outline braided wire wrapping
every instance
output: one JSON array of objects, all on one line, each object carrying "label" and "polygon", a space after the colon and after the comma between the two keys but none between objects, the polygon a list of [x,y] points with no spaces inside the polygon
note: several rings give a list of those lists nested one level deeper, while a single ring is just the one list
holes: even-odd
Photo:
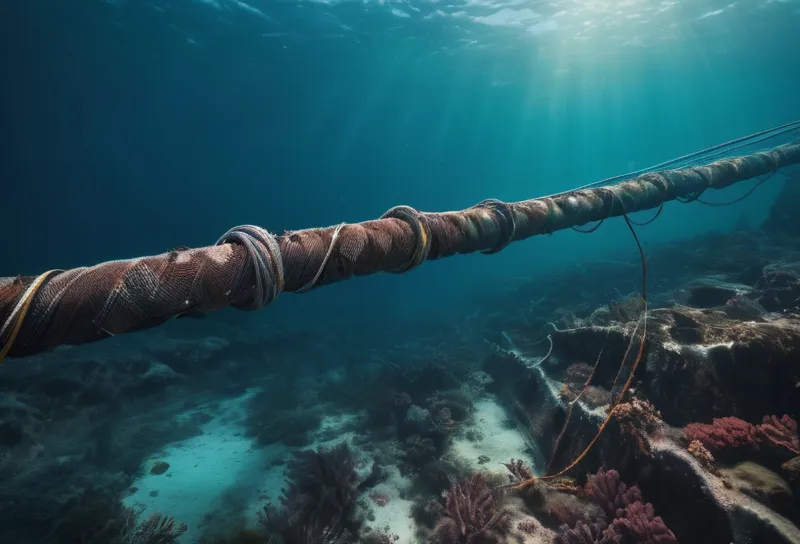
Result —
[{"label": "braided wire wrapping", "polygon": [[[109,262],[53,274],[41,280],[30,296],[27,314],[19,324],[13,345],[3,336],[0,349],[12,357],[37,353],[59,345],[87,343],[111,336],[156,326],[187,312],[209,312],[228,306],[246,310],[261,308],[273,301],[282,291],[299,292],[355,277],[384,271],[399,273],[414,269],[424,261],[480,251],[494,253],[514,241],[662,206],[664,202],[700,194],[709,189],[719,189],[800,163],[800,144],[792,144],[740,157],[724,159],[702,166],[648,173],[609,186],[593,187],[515,203],[489,200],[459,212],[424,213],[404,205],[390,209],[381,219],[351,224],[289,232],[277,237],[258,227],[244,225],[230,230],[213,246],[127,260]],[[11,315],[37,277],[0,278],[0,325],[5,330],[15,322]]]}]

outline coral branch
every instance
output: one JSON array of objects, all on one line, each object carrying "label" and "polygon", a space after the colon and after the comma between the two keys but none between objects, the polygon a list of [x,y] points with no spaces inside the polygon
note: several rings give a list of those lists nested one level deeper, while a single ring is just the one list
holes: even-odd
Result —
[{"label": "coral branch", "polygon": [[642,501],[641,493],[638,487],[634,485],[629,488],[621,480],[619,473],[614,470],[604,471],[602,468],[598,473],[589,477],[584,489],[584,493],[595,503],[602,508],[610,519],[616,515],[618,509],[623,509],[635,502]]},{"label": "coral branch", "polygon": [[506,511],[497,509],[492,493],[487,484],[486,476],[481,473],[476,473],[452,488],[447,494],[445,508],[445,516],[439,520],[434,530],[434,541],[441,544],[470,544],[477,541],[486,542],[500,542],[501,538],[497,533],[504,534],[508,529],[508,515]]},{"label": "coral branch", "polygon": [[788,415],[784,415],[780,418],[774,415],[770,416],[765,416],[762,423],[756,427],[756,434],[761,443],[774,449],[787,451],[795,455],[800,455],[800,438],[797,431],[798,427],[796,421]]},{"label": "coral branch", "polygon": [[616,517],[610,525],[609,530],[622,536],[621,542],[657,544],[677,544],[677,539],[664,523],[661,517],[655,516],[652,505],[639,502],[635,502],[618,512]]}]

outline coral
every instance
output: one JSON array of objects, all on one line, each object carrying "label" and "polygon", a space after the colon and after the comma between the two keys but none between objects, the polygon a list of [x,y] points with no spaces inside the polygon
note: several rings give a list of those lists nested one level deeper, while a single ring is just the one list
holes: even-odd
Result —
[{"label": "coral", "polygon": [[463,474],[459,467],[447,459],[436,459],[422,466],[419,472],[420,482],[430,491],[437,494],[452,487]]},{"label": "coral", "polygon": [[713,453],[719,451],[727,449],[738,449],[757,450],[759,445],[758,435],[754,426],[736,417],[726,417],[722,418],[714,418],[712,424],[690,423],[684,430],[684,434],[690,442],[696,440],[700,442]]},{"label": "coral", "polygon": [[609,518],[614,518],[618,509],[623,509],[635,502],[642,501],[641,493],[638,487],[634,485],[629,488],[621,480],[619,473],[613,469],[606,471],[602,469],[597,473],[589,477],[583,492],[596,504],[601,507]]},{"label": "coral", "polygon": [[371,531],[364,536],[359,540],[359,544],[396,544],[399,540],[399,536],[395,534],[390,533],[388,526],[379,531]]},{"label": "coral", "polygon": [[705,469],[713,473],[717,473],[717,470],[715,466],[715,460],[713,456],[701,442],[697,440],[693,440],[688,446],[688,450],[700,463]]},{"label": "coral", "polygon": [[[433,414],[434,423],[439,429],[443,423],[439,420],[443,417],[441,414],[446,413],[449,420],[456,424],[464,422],[470,415],[473,408],[471,398],[460,390],[456,389],[442,392],[438,392],[433,396],[427,399],[429,413]],[[443,425],[448,428],[449,422]],[[449,433],[453,431],[445,431]]]},{"label": "coral", "polygon": [[534,476],[532,470],[521,460],[516,460],[512,458],[509,463],[503,463],[505,467],[509,470],[512,482],[520,482],[532,479]]},{"label": "coral", "polygon": [[763,422],[756,426],[735,417],[715,418],[712,424],[691,423],[685,427],[684,434],[691,441],[698,441],[713,452],[721,452],[727,450],[736,450],[753,451],[763,448],[768,451],[783,455],[789,454],[794,455],[800,454],[800,438],[797,431],[797,422],[788,415],[779,416],[772,415],[763,417]]},{"label": "coral", "polygon": [[404,420],[408,411],[412,404],[412,398],[406,393],[389,390],[388,394],[381,397],[381,399],[372,406],[370,412],[371,425],[382,427],[389,425],[395,426]]},{"label": "coral", "polygon": [[649,503],[645,504],[637,486],[628,487],[621,481],[618,473],[613,470],[605,471],[601,470],[595,476],[589,476],[584,492],[592,501],[603,509],[608,518],[588,515],[582,520],[577,521],[572,529],[568,524],[562,526],[555,540],[556,544],[678,544],[675,536],[667,527],[661,518],[654,515],[653,507]]},{"label": "coral", "polygon": [[788,473],[788,478],[790,482],[800,482],[800,456],[797,456],[781,465],[781,469]]},{"label": "coral", "polygon": [[135,515],[133,511],[124,507],[121,502],[108,492],[101,489],[87,488],[82,493],[65,504],[59,516],[59,520],[55,525],[53,533],[63,541],[102,544],[112,541],[134,524]]},{"label": "coral", "polygon": [[621,539],[620,535],[607,530],[605,521],[579,521],[574,528],[570,528],[566,525],[561,527],[558,534],[555,539],[554,544],[617,544],[621,543]]},{"label": "coral", "polygon": [[436,411],[431,411],[432,416],[431,421],[436,430],[445,435],[453,434],[458,427],[458,422],[453,420],[450,408],[444,407]]},{"label": "coral", "polygon": [[619,404],[615,410],[615,414],[618,420],[622,423],[633,425],[648,432],[651,432],[658,428],[662,422],[661,415],[657,409],[648,401],[634,398],[631,401]]},{"label": "coral", "polygon": [[354,514],[359,492],[354,458],[347,444],[343,442],[329,450],[306,450],[294,453],[294,459],[288,463],[287,488],[283,489],[280,499],[283,508],[277,509],[268,504],[260,520],[268,534],[278,535],[288,543],[299,534],[311,533],[317,539],[337,537],[347,530],[355,529]]},{"label": "coral", "polygon": [[456,359],[448,360],[446,355],[441,353],[426,354],[414,353],[415,361],[406,361],[401,364],[387,362],[382,367],[378,379],[380,383],[391,384],[399,390],[406,391],[414,393],[414,400],[418,403],[426,397],[438,391],[443,391],[459,386],[466,377],[469,369]]},{"label": "coral", "polygon": [[797,431],[798,427],[796,421],[788,415],[784,415],[780,418],[774,415],[763,417],[763,423],[756,427],[756,433],[758,438],[762,444],[777,452],[788,453],[795,455],[800,455],[800,438]]},{"label": "coral", "polygon": [[544,497],[544,504],[536,509],[537,516],[546,525],[557,527],[565,525],[572,527],[577,523],[586,519],[600,520],[605,521],[606,517],[600,506],[588,504],[575,495],[561,492],[545,492]]},{"label": "coral", "polygon": [[450,490],[445,500],[445,516],[439,520],[434,530],[434,541],[440,544],[459,544],[498,543],[502,541],[500,536],[508,531],[508,513],[504,510],[498,509],[491,492],[486,482],[486,475],[475,472],[472,476],[462,481]]},{"label": "coral", "polygon": [[186,524],[179,524],[176,528],[174,519],[155,514],[140,524],[136,523],[137,513],[132,509],[124,506],[117,496],[103,490],[88,487],[78,496],[66,504],[59,519],[54,528],[53,535],[57,537],[59,542],[79,542],[83,544],[174,544],[187,529]]},{"label": "coral", "polygon": [[350,537],[350,533],[346,530],[334,528],[322,525],[318,520],[301,521],[297,516],[288,515],[285,509],[281,510],[267,504],[259,515],[259,521],[266,533],[267,543],[273,544],[344,544]]},{"label": "coral", "polygon": [[421,502],[415,502],[412,507],[412,516],[417,523],[422,526],[432,527],[436,522],[440,518],[445,514],[444,507],[440,501],[431,498]]},{"label": "coral", "polygon": [[422,437],[419,435],[412,435],[407,438],[404,443],[404,455],[406,460],[411,463],[417,465],[421,465],[433,459],[436,455],[436,447],[432,439],[427,437]]},{"label": "coral", "polygon": [[516,460],[512,458],[509,463],[503,463],[510,473],[508,476],[511,484],[518,484],[524,482],[531,482],[523,487],[516,488],[515,491],[525,502],[529,507],[538,508],[544,503],[544,496],[543,491],[546,486],[544,483],[536,480],[532,470],[521,460]]},{"label": "coral", "polygon": [[368,495],[371,500],[377,505],[381,507],[385,506],[389,502],[389,498],[386,494],[373,491]]},{"label": "coral", "polygon": [[639,502],[634,502],[623,510],[617,512],[617,516],[612,522],[606,533],[616,533],[622,536],[620,542],[648,544],[677,544],[678,542],[674,534],[669,530],[660,517],[655,516],[652,505]]},{"label": "coral", "polygon": [[646,401],[638,399],[633,399],[631,401],[619,404],[614,411],[615,416],[620,425],[621,430],[627,435],[633,437],[636,442],[639,452],[645,455],[649,455],[650,451],[649,443],[647,436],[655,430],[661,423],[660,413],[654,408],[652,404]]},{"label": "coral", "polygon": [[187,531],[188,527],[184,524],[179,524],[176,528],[174,519],[170,517],[163,517],[157,514],[156,513],[137,526],[132,528],[127,534],[120,535],[112,544],[177,544],[181,535]]}]

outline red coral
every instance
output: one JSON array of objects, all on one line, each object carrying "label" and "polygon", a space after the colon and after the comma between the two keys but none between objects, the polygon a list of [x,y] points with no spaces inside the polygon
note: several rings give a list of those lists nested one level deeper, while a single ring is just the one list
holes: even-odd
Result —
[{"label": "red coral", "polygon": [[772,414],[772,416],[765,416],[762,423],[756,427],[756,432],[761,443],[773,449],[783,452],[789,452],[795,455],[800,455],[800,438],[798,435],[798,426],[796,421],[788,415],[783,415],[782,419]]},{"label": "red coral", "polygon": [[623,542],[654,544],[678,544],[676,537],[667,527],[661,518],[654,515],[653,505],[636,502],[628,506],[623,510],[617,512],[617,517],[612,522],[607,532],[612,532],[621,535]]},{"label": "red coral", "polygon": [[741,448],[758,449],[759,442],[755,427],[747,422],[735,417],[726,417],[722,418],[714,418],[712,424],[692,423],[686,426],[683,433],[690,442],[696,440],[712,451],[718,451],[731,448],[736,449]]},{"label": "red coral", "polygon": [[614,517],[618,509],[624,509],[629,505],[637,501],[642,501],[641,493],[638,487],[634,485],[629,488],[621,480],[619,473],[613,469],[608,471],[601,469],[598,473],[593,476],[589,476],[584,491],[590,498],[594,502],[601,507],[610,519]]},{"label": "red coral", "polygon": [[380,493],[373,491],[368,495],[371,500],[376,504],[381,507],[385,506],[389,501],[389,497],[385,494]]}]

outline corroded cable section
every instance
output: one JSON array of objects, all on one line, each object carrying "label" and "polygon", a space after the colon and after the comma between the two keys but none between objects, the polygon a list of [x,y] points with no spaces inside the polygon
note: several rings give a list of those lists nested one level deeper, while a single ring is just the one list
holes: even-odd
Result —
[{"label": "corroded cable section", "polygon": [[6,338],[0,339],[9,356],[23,356],[67,344],[79,344],[159,325],[170,319],[192,312],[209,312],[228,306],[244,309],[260,308],[278,296],[281,290],[295,292],[381,271],[406,272],[427,260],[480,251],[493,253],[511,242],[638,211],[659,208],[664,202],[700,194],[709,189],[719,189],[800,163],[800,145],[793,144],[741,157],[721,160],[704,166],[650,173],[611,186],[587,188],[553,196],[508,204],[490,200],[459,212],[423,213],[406,206],[395,207],[380,219],[353,224],[291,232],[276,237],[258,228],[246,226],[228,233],[220,245],[122,261],[114,261],[58,273],[41,282],[32,296],[28,290],[36,277],[0,278],[0,327],[9,328],[15,308],[24,296],[30,296],[28,311],[10,347]]}]

